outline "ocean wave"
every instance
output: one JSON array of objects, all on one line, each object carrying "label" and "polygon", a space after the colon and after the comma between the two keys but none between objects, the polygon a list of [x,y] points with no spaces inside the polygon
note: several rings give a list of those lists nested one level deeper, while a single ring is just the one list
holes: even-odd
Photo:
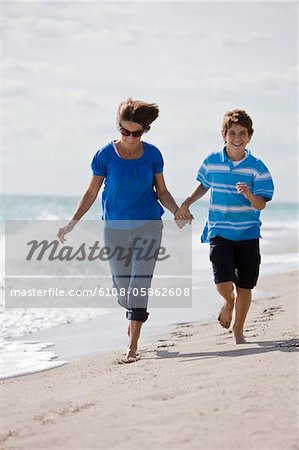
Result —
[{"label": "ocean wave", "polygon": [[0,310],[0,312],[2,323],[2,338],[9,338],[28,335],[34,332],[47,329],[74,322],[81,322],[90,320],[100,315],[109,314],[113,310],[101,308],[96,309],[92,308],[51,308],[44,308],[40,309],[36,308],[4,308],[3,300]]},{"label": "ocean wave", "polygon": [[41,211],[43,212],[39,213],[36,220],[62,220],[65,218],[63,217],[62,217],[57,214],[50,213],[45,211]]},{"label": "ocean wave", "polygon": [[44,352],[43,350],[54,345],[53,343],[41,343],[33,341],[13,341],[11,342],[3,342],[0,346],[1,356],[0,375],[0,379],[9,378],[33,373],[61,366],[67,364],[67,361],[62,361],[56,360],[57,356],[54,352]]}]

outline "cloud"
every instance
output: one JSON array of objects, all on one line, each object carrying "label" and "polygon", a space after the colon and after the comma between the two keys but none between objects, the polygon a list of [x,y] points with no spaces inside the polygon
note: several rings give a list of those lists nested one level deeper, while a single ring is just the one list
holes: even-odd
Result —
[{"label": "cloud", "polygon": [[21,32],[24,39],[37,37],[42,40],[47,39],[58,39],[79,33],[89,26],[78,15],[72,16],[72,14],[67,14],[68,9],[71,13],[70,5],[65,4],[57,8],[55,4],[29,3],[25,4],[18,4],[18,9],[15,8],[13,4],[9,5],[5,5],[3,17],[5,30],[7,39],[11,36],[15,36]]},{"label": "cloud", "polygon": [[4,77],[3,84],[3,89],[2,94],[5,100],[5,97],[12,99],[16,99],[20,100],[28,98],[32,98],[34,94],[34,89],[29,83],[25,83],[20,81],[11,79],[12,80],[6,79]]},{"label": "cloud", "polygon": [[[282,146],[284,154],[290,155],[295,152],[293,134],[296,111],[296,28],[295,9],[280,3],[202,3],[78,2],[63,2],[4,2],[3,80],[5,109],[5,133],[10,164],[7,169],[6,190],[15,189],[26,191],[23,180],[20,185],[13,184],[24,169],[32,181],[39,165],[48,167],[53,171],[61,164],[61,176],[54,187],[51,179],[47,185],[48,193],[61,190],[63,183],[64,164],[70,174],[79,173],[82,167],[89,167],[89,157],[93,150],[115,136],[115,114],[118,103],[129,96],[156,102],[162,107],[159,120],[146,138],[160,146],[167,162],[167,177],[176,190],[193,189],[194,179],[179,183],[177,174],[181,172],[191,174],[204,155],[222,144],[219,130],[223,113],[232,107],[241,106],[252,113],[256,130],[252,146],[260,150],[274,163],[276,172],[280,172],[279,157]],[[77,181],[69,188],[78,193]],[[32,155],[35,162],[34,171],[31,163]],[[77,180],[83,182],[84,172]]]},{"label": "cloud", "polygon": [[34,141],[40,140],[41,141],[43,136],[41,132],[35,128],[21,127],[23,128],[17,127],[13,127],[11,128],[5,128],[4,133],[4,140],[7,139],[11,139],[18,142],[18,144],[19,144],[25,140]]},{"label": "cloud", "polygon": [[35,71],[35,73],[46,72],[53,72],[54,68],[53,65],[44,62],[38,61],[34,61],[36,60],[30,61],[9,57],[3,59],[2,63],[2,67],[5,76],[10,76],[27,75],[31,76]]}]

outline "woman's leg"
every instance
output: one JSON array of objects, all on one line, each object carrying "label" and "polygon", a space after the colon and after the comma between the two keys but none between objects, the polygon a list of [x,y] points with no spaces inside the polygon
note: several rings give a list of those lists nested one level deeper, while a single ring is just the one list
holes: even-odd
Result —
[{"label": "woman's leg", "polygon": [[[127,309],[126,316],[129,321],[128,331],[129,339],[126,356],[121,362],[134,362],[138,360],[137,351],[142,324],[146,321],[149,315],[147,311],[148,295],[148,289],[150,288],[152,277],[156,262],[155,251],[160,248],[163,224],[161,220],[150,222],[144,226],[135,229],[125,230],[112,230],[107,228],[105,231],[105,245],[112,249],[117,247],[125,249],[125,254],[131,253],[131,259],[128,265],[128,261],[116,257],[109,260],[113,282],[118,292],[118,303]],[[152,257],[148,258],[148,249],[150,248]],[[147,255],[147,258],[142,258],[142,253]]]},{"label": "woman's leg", "polygon": [[126,355],[126,359],[130,362],[134,362],[138,360],[137,350],[138,346],[138,341],[140,336],[141,328],[143,323],[142,321],[138,321],[130,320],[129,325],[129,333],[130,333],[128,346]]},{"label": "woman's leg", "polygon": [[[140,336],[141,328],[145,320],[137,320],[129,319],[128,331],[129,341],[127,349],[126,356],[123,362],[136,362],[139,358],[137,352],[138,345],[138,341]],[[127,318],[131,313],[131,317],[135,317],[139,318],[138,315],[139,313],[141,318],[143,313],[148,314],[145,310],[140,309],[136,309],[133,311],[127,311]]]},{"label": "woman's leg", "polygon": [[121,252],[128,255],[130,244],[130,236],[128,230],[114,229],[106,227],[104,233],[105,246],[109,248],[112,254],[116,255],[109,260],[110,269],[112,277],[113,285],[116,289],[118,294],[118,301],[119,305],[127,309],[129,308],[128,301],[128,295],[131,273],[131,261],[129,262],[122,258],[121,257]]},{"label": "woman's leg", "polygon": [[156,257],[148,258],[144,259],[140,258],[140,251],[143,250],[143,254],[147,253],[148,248],[151,248],[151,254],[154,255],[156,250],[160,248],[163,226],[162,221],[153,221],[143,227],[132,231],[132,242],[136,242],[136,238],[138,238],[138,247],[132,252],[132,264],[128,300],[129,308],[126,315],[129,321],[128,331],[129,341],[126,357],[124,362],[135,362],[138,358],[137,354],[138,342],[140,335],[142,325],[147,319],[149,315],[147,311],[148,299],[148,289],[150,288],[153,274],[156,262]]}]

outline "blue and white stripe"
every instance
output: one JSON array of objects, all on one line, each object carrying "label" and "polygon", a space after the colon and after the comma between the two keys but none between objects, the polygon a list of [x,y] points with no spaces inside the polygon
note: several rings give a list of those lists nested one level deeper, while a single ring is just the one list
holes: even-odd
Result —
[{"label": "blue and white stripe", "polygon": [[247,157],[235,166],[230,159],[229,160],[225,148],[221,151],[210,155],[206,158],[198,172],[197,179],[204,187],[210,189],[211,194],[210,199],[209,216],[202,237],[202,242],[208,242],[210,238],[217,236],[221,236],[228,239],[235,240],[255,239],[260,237],[260,211],[253,208],[251,204],[242,194],[237,194],[236,183],[241,182],[246,182],[252,193],[263,197],[268,201],[272,199],[274,188],[271,175],[263,162],[255,157],[247,150]]}]

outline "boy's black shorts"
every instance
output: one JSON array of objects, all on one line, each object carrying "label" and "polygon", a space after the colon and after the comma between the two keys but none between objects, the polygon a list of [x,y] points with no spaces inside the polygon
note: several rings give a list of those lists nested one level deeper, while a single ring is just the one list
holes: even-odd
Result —
[{"label": "boy's black shorts", "polygon": [[258,278],[261,259],[259,245],[259,239],[255,239],[236,241],[234,241],[217,236],[210,239],[210,260],[212,264],[214,276],[214,280],[216,284],[223,282],[231,281],[241,288],[247,289],[251,289],[256,285]]}]

